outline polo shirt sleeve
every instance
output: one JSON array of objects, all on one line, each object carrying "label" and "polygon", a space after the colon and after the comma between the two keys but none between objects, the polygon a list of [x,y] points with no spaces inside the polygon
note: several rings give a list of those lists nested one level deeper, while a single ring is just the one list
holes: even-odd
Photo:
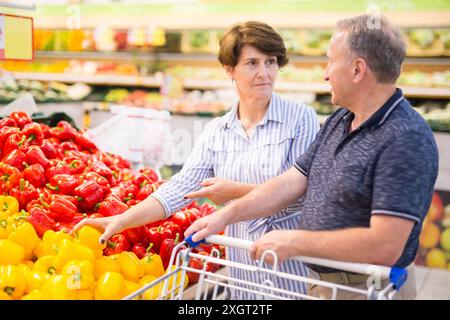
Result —
[{"label": "polo shirt sleeve", "polygon": [[387,215],[399,217],[421,223],[426,215],[430,204],[438,169],[438,155],[433,143],[429,139],[427,135],[414,132],[406,132],[388,143],[383,151],[379,156],[374,172],[373,198],[372,205],[372,215]]}]

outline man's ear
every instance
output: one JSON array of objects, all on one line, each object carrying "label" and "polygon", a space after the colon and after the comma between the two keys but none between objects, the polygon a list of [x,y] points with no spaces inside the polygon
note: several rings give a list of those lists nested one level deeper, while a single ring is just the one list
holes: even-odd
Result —
[{"label": "man's ear", "polygon": [[225,64],[224,69],[229,77],[233,80],[233,75],[234,67],[226,65]]},{"label": "man's ear", "polygon": [[368,67],[366,62],[364,59],[360,58],[356,58],[352,64],[353,80],[354,83],[357,83],[363,80],[366,75]]}]

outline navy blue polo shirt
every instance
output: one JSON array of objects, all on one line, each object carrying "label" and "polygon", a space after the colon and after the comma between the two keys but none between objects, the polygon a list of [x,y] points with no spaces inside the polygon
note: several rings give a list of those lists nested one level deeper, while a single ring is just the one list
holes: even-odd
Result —
[{"label": "navy blue polo shirt", "polygon": [[[431,130],[420,114],[415,111],[404,97],[399,88],[394,95],[366,121],[356,130],[349,132],[350,125],[354,117],[353,113],[344,108],[340,108],[330,116],[307,151],[298,158],[294,166],[307,177],[307,189],[303,212],[300,219],[300,228],[307,230],[333,230],[358,227],[369,227],[372,215],[388,215],[414,221],[414,226],[401,256],[394,266],[405,267],[414,261],[418,247],[419,236],[425,216],[429,208],[438,171],[438,153],[433,134]],[[315,266],[311,266],[316,272],[331,272],[336,270]]]}]

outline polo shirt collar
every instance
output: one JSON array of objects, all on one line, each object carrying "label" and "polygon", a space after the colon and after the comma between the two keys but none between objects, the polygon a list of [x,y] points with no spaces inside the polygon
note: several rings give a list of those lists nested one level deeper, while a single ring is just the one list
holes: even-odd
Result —
[{"label": "polo shirt collar", "polygon": [[[394,94],[384,103],[382,107],[377,110],[373,115],[360,126],[360,128],[367,127],[373,129],[377,127],[382,125],[388,118],[395,108],[404,98],[401,89],[397,88]],[[345,122],[348,123],[354,119],[354,115],[349,109],[342,117]]]}]

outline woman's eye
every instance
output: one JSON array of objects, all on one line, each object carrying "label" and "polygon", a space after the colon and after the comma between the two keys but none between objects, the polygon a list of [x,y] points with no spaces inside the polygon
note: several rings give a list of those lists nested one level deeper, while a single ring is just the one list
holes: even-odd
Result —
[{"label": "woman's eye", "polygon": [[252,66],[256,64],[254,61],[249,61],[247,64]]}]

